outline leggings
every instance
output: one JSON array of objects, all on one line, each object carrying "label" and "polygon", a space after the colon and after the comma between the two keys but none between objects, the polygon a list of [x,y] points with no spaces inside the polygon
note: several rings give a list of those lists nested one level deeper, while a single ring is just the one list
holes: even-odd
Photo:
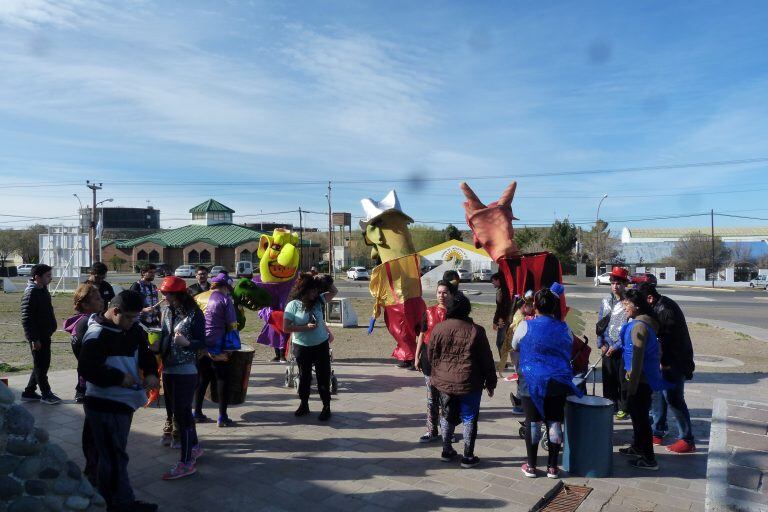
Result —
[{"label": "leggings", "polygon": [[198,360],[198,373],[199,377],[197,387],[195,393],[195,402],[194,407],[196,416],[203,416],[203,404],[206,392],[210,383],[214,380],[214,375],[212,365],[212,361],[209,357],[205,356]]},{"label": "leggings", "polygon": [[197,434],[191,411],[191,407],[197,381],[197,374],[171,374],[163,373],[163,383],[165,395],[165,403],[168,416],[174,418],[178,428],[181,445],[180,461],[184,463],[190,463],[192,448],[198,444]]},{"label": "leggings", "polygon": [[228,418],[227,412],[228,402],[228,394],[230,375],[230,371],[231,365],[230,361],[212,361],[213,374],[215,375],[218,399],[218,404],[219,416],[222,420]]},{"label": "leggings", "polygon": [[440,404],[442,411],[440,418],[443,440],[443,452],[451,452],[452,445],[455,428],[459,421],[463,422],[463,435],[464,449],[463,456],[468,459],[473,457],[478,428],[479,413],[482,390],[463,395],[451,395],[440,392]]},{"label": "leggings", "polygon": [[434,436],[438,434],[439,414],[439,391],[435,387],[431,385],[429,376],[425,376],[426,387],[427,391],[427,408],[426,429],[428,433]]},{"label": "leggings", "polygon": [[525,413],[525,437],[528,467],[532,468],[536,467],[538,447],[540,436],[540,424],[543,420],[547,426],[548,446],[549,450],[547,464],[547,468],[556,468],[558,464],[558,458],[562,443],[562,425],[566,395],[551,395],[544,398],[544,418],[540,413],[529,396],[521,397],[523,409]]},{"label": "leggings", "polygon": [[310,388],[312,377],[312,367],[314,366],[316,372],[318,393],[324,406],[330,406],[331,397],[330,392],[331,365],[330,360],[330,349],[328,341],[315,346],[305,346],[294,343],[292,346],[299,372],[299,382],[298,393],[302,404],[308,403],[310,392]]}]

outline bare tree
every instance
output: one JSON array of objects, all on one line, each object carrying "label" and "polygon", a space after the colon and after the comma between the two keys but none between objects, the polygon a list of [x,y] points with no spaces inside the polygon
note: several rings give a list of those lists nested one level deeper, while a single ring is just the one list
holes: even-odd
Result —
[{"label": "bare tree", "polygon": [[752,248],[750,244],[741,242],[739,243],[731,244],[730,248],[730,263],[733,265],[740,263],[753,263],[754,258],[752,256]]},{"label": "bare tree", "polygon": [[48,231],[48,227],[37,224],[30,227],[19,232],[16,249],[25,263],[34,263],[38,262],[39,254],[39,235],[44,234]]},{"label": "bare tree", "polygon": [[0,268],[6,269],[6,261],[13,252],[17,249],[19,236],[18,232],[10,229],[0,230]]},{"label": "bare tree", "polygon": [[715,272],[724,266],[729,260],[730,252],[720,237],[714,237],[715,253],[715,269],[712,268],[712,237],[698,232],[693,232],[680,238],[673,249],[672,257],[670,259],[678,270],[687,273],[692,274],[696,268],[703,268],[707,269],[707,273]]}]

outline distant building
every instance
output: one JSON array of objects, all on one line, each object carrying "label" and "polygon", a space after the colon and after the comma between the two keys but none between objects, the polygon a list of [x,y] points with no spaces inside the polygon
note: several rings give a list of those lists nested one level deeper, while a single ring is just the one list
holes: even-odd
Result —
[{"label": "distant building", "polygon": [[[103,218],[103,233],[105,239],[132,238],[160,230],[160,211],[150,206],[145,208],[117,207],[96,207],[96,222]],[[91,224],[91,208],[87,207],[80,210],[80,227],[83,232],[88,232]]]},{"label": "distant building", "polygon": [[[656,228],[652,229],[623,227],[622,231],[618,257],[628,265],[643,265],[647,266],[661,263],[665,259],[671,257],[676,243],[683,237],[692,233],[698,233],[708,237],[712,234],[710,228]],[[768,254],[768,227],[742,227],[736,228],[716,227],[714,231],[715,236],[720,237],[729,249],[739,249],[740,253],[755,258]]]},{"label": "distant building", "polygon": [[456,267],[464,268],[468,270],[474,271],[482,269],[489,269],[493,271],[497,271],[498,267],[485,250],[459,240],[450,240],[418,252],[425,262],[433,265],[439,265],[446,261],[453,261]]},{"label": "distant building", "polygon": [[[172,268],[185,264],[221,265],[233,272],[236,261],[258,262],[257,251],[262,232],[243,226],[232,223],[233,210],[212,198],[190,209],[191,217],[191,225],[164,231],[160,231],[132,239],[112,241],[106,239],[102,246],[102,260],[109,265],[118,258],[125,260],[124,271],[133,266],[138,262],[166,263]],[[320,260],[320,245],[305,239],[301,247],[302,260],[301,269],[307,269]]]}]

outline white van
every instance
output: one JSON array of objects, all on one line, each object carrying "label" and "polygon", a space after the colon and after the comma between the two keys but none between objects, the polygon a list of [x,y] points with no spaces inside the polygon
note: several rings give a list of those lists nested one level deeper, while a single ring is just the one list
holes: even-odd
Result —
[{"label": "white van", "polygon": [[249,279],[253,277],[253,266],[252,262],[248,261],[239,261],[236,265],[236,277],[241,278],[241,277],[245,278],[249,278]]},{"label": "white van", "polygon": [[758,276],[754,279],[749,282],[749,287],[764,288],[768,288],[768,275],[763,274]]}]

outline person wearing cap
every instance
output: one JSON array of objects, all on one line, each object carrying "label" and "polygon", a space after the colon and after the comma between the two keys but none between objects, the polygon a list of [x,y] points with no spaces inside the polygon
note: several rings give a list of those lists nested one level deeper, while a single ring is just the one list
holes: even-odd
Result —
[{"label": "person wearing cap", "polygon": [[637,290],[652,308],[659,323],[658,336],[661,347],[661,368],[664,379],[672,385],[668,389],[653,392],[651,413],[653,420],[653,445],[663,445],[663,439],[668,431],[667,418],[668,410],[671,414],[678,432],[678,439],[665,449],[674,454],[694,453],[696,450],[689,409],[685,400],[684,391],[685,381],[692,379],[695,368],[693,347],[683,311],[675,301],[658,293],[655,283],[647,282],[639,285]]},{"label": "person wearing cap", "polygon": [[228,331],[237,330],[238,325],[236,311],[231,295],[233,284],[232,278],[226,272],[221,272],[211,279],[212,292],[205,309],[205,344],[208,349],[208,354],[200,359],[200,381],[195,398],[195,418],[197,422],[205,421],[202,412],[202,404],[206,389],[214,378],[217,391],[219,415],[217,425],[221,428],[234,426],[234,421],[228,417],[228,387],[230,376],[230,367],[229,354],[221,350]]},{"label": "person wearing cap", "polygon": [[456,293],[446,311],[446,319],[436,325],[432,331],[428,347],[431,366],[430,383],[440,392],[440,405],[441,411],[440,422],[443,438],[441,461],[448,462],[454,460],[458,453],[452,447],[454,431],[458,423],[463,423],[463,436],[464,446],[461,468],[471,468],[479,464],[479,459],[474,453],[482,392],[485,388],[489,397],[493,397],[497,382],[493,354],[485,330],[470,319],[471,307],[469,299],[461,293]]},{"label": "person wearing cap", "polygon": [[[180,452],[180,460],[169,471],[162,475],[163,480],[172,480],[196,473],[195,463],[202,452],[199,444],[192,414],[192,403],[198,378],[197,361],[197,351],[205,347],[205,318],[193,297],[189,294],[184,280],[174,275],[163,278],[159,291],[163,293],[166,303],[161,308],[161,339],[150,348],[160,355],[163,364],[162,377],[167,417],[164,429],[164,438],[167,431],[171,430],[175,420],[177,429]],[[174,448],[178,445],[171,443]]]},{"label": "person wearing cap", "polygon": [[[29,281],[23,295],[21,303],[21,322],[26,340],[29,344],[33,359],[33,369],[26,387],[22,394],[22,401],[40,401],[47,404],[58,404],[62,400],[52,392],[48,379],[48,375],[51,359],[51,337],[57,329],[57,323],[48,287],[52,279],[52,267],[44,264],[37,264],[32,267]],[[39,386],[41,394],[35,392]]]},{"label": "person wearing cap", "polygon": [[541,433],[540,425],[542,421],[547,425],[549,448],[546,477],[555,479],[559,478],[558,459],[563,437],[562,427],[566,397],[572,393],[582,397],[582,392],[575,387],[572,381],[573,375],[571,364],[572,334],[566,323],[558,318],[561,310],[560,301],[565,289],[561,283],[556,283],[540,290],[534,295],[535,316],[532,320],[522,321],[515,331],[511,347],[520,353],[518,389],[525,414],[525,439],[527,458],[521,469],[525,477],[538,477],[536,467],[538,446]]},{"label": "person wearing cap", "polygon": [[614,265],[610,275],[611,293],[602,300],[598,315],[598,321],[596,325],[597,345],[603,356],[602,373],[604,397],[614,402],[614,409],[617,421],[627,419],[627,404],[626,373],[624,369],[622,351],[621,329],[628,321],[626,312],[622,304],[625,294],[628,281],[628,270]]}]

